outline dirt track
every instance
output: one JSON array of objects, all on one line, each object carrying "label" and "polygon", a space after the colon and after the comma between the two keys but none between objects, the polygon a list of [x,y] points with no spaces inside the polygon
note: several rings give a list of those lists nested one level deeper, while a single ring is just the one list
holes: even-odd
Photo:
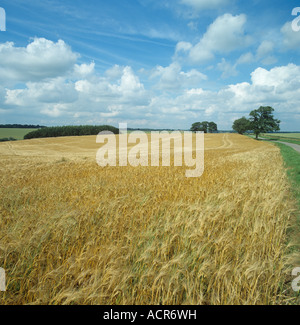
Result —
[{"label": "dirt track", "polygon": [[278,143],[284,144],[294,149],[298,152],[300,153],[300,145],[291,143],[283,142],[279,141],[275,141]]},{"label": "dirt track", "polygon": [[[274,142],[283,144],[288,146],[292,148],[298,152],[300,153],[300,145],[292,143],[285,142],[279,141],[274,140]],[[267,140],[264,138],[259,138],[261,137],[257,138],[260,140]]]}]

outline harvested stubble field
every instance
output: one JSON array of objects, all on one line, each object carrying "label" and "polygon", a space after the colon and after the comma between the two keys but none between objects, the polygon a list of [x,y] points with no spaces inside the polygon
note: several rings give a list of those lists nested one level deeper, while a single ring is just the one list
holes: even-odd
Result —
[{"label": "harvested stubble field", "polygon": [[201,178],[185,178],[185,167],[99,167],[95,161],[98,145],[93,137],[42,139],[0,144],[1,165],[0,248],[0,266],[6,270],[7,292],[0,292],[0,304],[196,304],[284,304],[290,299],[284,295],[283,285],[287,277],[290,260],[287,243],[287,230],[292,218],[295,205],[291,199],[288,185],[279,149],[271,144],[256,141],[239,135],[205,135],[205,171]]}]

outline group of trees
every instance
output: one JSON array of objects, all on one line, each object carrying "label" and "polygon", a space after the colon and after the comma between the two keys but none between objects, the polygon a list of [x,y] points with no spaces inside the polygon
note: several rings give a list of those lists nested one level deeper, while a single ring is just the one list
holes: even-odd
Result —
[{"label": "group of trees", "polygon": [[269,106],[261,106],[259,109],[251,111],[249,118],[243,117],[239,119],[234,121],[232,128],[241,135],[248,131],[252,131],[255,135],[257,140],[260,133],[264,133],[276,131],[280,131],[280,125],[281,121],[275,119],[273,115],[274,109]]},{"label": "group of trees", "polygon": [[202,122],[197,122],[193,124],[190,130],[194,132],[201,131],[205,133],[214,133],[218,132],[217,124],[213,122],[209,122],[206,121]]},{"label": "group of trees", "polygon": [[[239,119],[235,120],[232,127],[234,131],[238,132],[239,134],[243,134],[248,131],[252,131],[255,135],[257,140],[260,133],[265,133],[272,132],[280,130],[280,126],[281,120],[275,119],[273,114],[274,110],[271,106],[262,106],[257,109],[250,112],[249,118],[243,117]],[[211,122],[203,121],[205,122],[197,122],[193,124],[190,130],[194,132],[201,131],[205,133],[214,133],[218,132],[217,123]]]},{"label": "group of trees", "polygon": [[96,135],[103,131],[109,131],[115,134],[119,134],[119,129],[112,126],[105,125],[103,126],[90,126],[86,125],[88,126],[71,126],[53,127],[49,127],[38,129],[34,131],[30,132],[24,136],[24,139],[43,138],[54,137],[73,136]]},{"label": "group of trees", "polygon": [[0,142],[3,142],[16,141],[18,140],[12,137],[7,137],[9,138],[5,137],[7,138],[2,138],[1,137]]}]

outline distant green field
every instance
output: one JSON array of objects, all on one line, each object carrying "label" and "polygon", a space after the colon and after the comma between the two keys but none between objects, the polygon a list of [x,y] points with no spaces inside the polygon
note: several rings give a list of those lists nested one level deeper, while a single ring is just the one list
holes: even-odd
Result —
[{"label": "distant green field", "polygon": [[292,138],[300,139],[300,133],[275,133],[271,134],[262,134],[262,135],[270,137],[277,137]]},{"label": "distant green field", "polygon": [[300,145],[300,133],[272,133],[266,134],[266,133],[264,134],[260,134],[260,137],[265,139],[269,139],[271,141],[278,141],[291,143],[298,144]]},{"label": "distant green field", "polygon": [[0,128],[0,139],[3,138],[7,138],[11,137],[16,139],[19,140],[23,140],[24,135],[25,135],[30,132],[35,130],[37,129],[31,129],[13,128]]}]

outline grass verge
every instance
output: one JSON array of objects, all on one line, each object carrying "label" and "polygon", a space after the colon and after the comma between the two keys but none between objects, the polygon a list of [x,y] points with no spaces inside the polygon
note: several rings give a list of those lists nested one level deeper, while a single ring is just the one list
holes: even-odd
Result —
[{"label": "grass verge", "polygon": [[[289,234],[291,241],[293,244],[291,247],[292,252],[295,257],[294,261],[295,265],[292,265],[292,268],[300,266],[300,260],[299,256],[300,250],[300,197],[300,154],[292,148],[280,143],[274,143],[280,148],[284,161],[287,172],[288,177],[291,184],[292,192],[298,204],[298,208],[295,214],[294,222],[293,222],[289,231]],[[291,292],[291,295],[295,297],[295,295],[298,296],[297,302],[300,303],[300,293]]]},{"label": "grass verge", "polygon": [[[298,203],[299,209],[300,211],[300,154],[292,148],[280,143],[276,143],[277,146],[280,147],[281,153],[283,157],[287,169],[287,173],[289,178],[292,185],[293,192]],[[299,210],[297,221],[300,230],[300,212]]]}]

